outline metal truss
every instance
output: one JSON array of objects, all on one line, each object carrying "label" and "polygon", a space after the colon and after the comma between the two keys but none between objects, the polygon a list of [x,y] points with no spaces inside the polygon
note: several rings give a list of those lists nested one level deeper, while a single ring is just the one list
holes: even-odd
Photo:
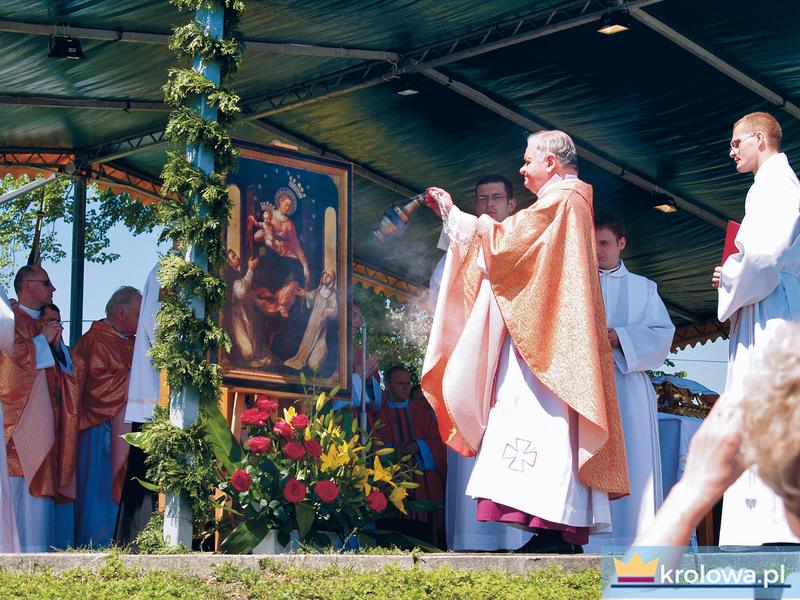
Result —
[{"label": "metal truss", "polygon": [[124,138],[109,142],[87,149],[86,152],[87,161],[93,164],[100,164],[119,159],[144,150],[147,150],[167,144],[168,142],[166,138],[164,129],[160,128],[139,134],[134,135],[133,137]]},{"label": "metal truss", "polygon": [[148,175],[141,173],[127,166],[111,163],[102,163],[91,169],[91,178],[104,183],[110,183],[112,187],[117,186],[128,189],[136,195],[143,196],[144,203],[156,202],[161,199],[161,180]]},{"label": "metal truss", "polygon": [[75,153],[61,150],[51,149],[26,149],[12,149],[0,150],[0,166],[24,167],[51,170],[61,170],[71,163],[75,161]]},{"label": "metal truss", "polygon": [[253,120],[287,110],[383,83],[404,75],[415,73],[426,68],[434,68],[593,22],[598,20],[611,9],[630,9],[654,4],[662,0],[579,0],[505,21],[492,24],[472,32],[402,53],[398,62],[371,62],[335,72],[262,96],[248,99],[247,103],[252,109],[244,118]]},{"label": "metal truss", "polygon": [[[150,33],[96,28],[76,27],[48,24],[38,24],[4,20],[0,20],[0,32],[7,32],[34,35],[49,36],[54,34],[74,36],[78,38],[107,41],[117,41],[131,43],[145,43],[157,45],[167,45],[172,35],[165,33]],[[396,61],[399,57],[398,53],[389,51],[290,43],[279,43],[254,40],[242,40],[246,50],[260,53],[328,57],[351,59]]]},{"label": "metal truss", "polygon": [[423,287],[408,282],[397,276],[359,261],[354,259],[352,275],[353,283],[394,298],[401,302],[419,303],[421,299],[427,300],[427,289]]}]

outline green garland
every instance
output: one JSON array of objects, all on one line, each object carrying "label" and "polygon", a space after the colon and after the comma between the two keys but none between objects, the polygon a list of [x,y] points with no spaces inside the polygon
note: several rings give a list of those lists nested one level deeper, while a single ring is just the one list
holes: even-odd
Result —
[{"label": "green garland", "polygon": [[[164,415],[145,426],[133,441],[148,453],[148,475],[160,491],[188,494],[197,521],[202,522],[209,514],[209,496],[213,494],[215,482],[208,474],[218,469],[205,441],[221,417],[218,404],[222,375],[220,366],[212,361],[221,349],[229,351],[231,342],[228,336],[216,322],[216,316],[226,296],[226,286],[218,275],[225,259],[223,239],[230,212],[230,204],[224,178],[236,165],[238,154],[228,132],[228,125],[240,115],[239,96],[224,85],[236,71],[241,61],[242,47],[236,28],[245,3],[240,0],[170,0],[181,10],[213,9],[220,4],[224,10],[224,39],[214,39],[193,21],[176,29],[169,46],[186,66],[171,69],[163,89],[166,101],[172,108],[166,131],[167,137],[174,146],[162,171],[162,200],[158,207],[158,219],[165,229],[161,239],[176,239],[183,248],[192,247],[208,257],[208,271],[174,254],[166,255],[160,262],[159,280],[162,287],[161,309],[158,314],[152,361],[156,368],[166,372],[170,388],[177,391],[187,385],[199,391],[201,411],[197,423],[184,431],[171,424]],[[207,174],[187,161],[185,147],[203,147],[214,154],[214,172]],[[191,62],[198,56],[206,63],[220,63],[222,84],[218,85],[191,69]],[[201,99],[219,112],[217,122],[206,122],[195,110]],[[204,317],[198,317],[190,307],[196,298],[205,306]],[[175,443],[162,443],[171,438]]]},{"label": "green garland", "polygon": [[[214,39],[193,21],[175,30],[169,46],[187,66],[170,70],[164,89],[165,100],[172,108],[165,135],[179,149],[168,151],[168,160],[162,172],[164,200],[159,205],[159,217],[165,227],[163,238],[177,239],[184,248],[192,246],[208,257],[208,272],[178,256],[169,255],[162,258],[159,278],[162,288],[162,306],[157,318],[156,344],[152,352],[155,367],[166,372],[170,387],[177,390],[187,385],[198,389],[203,409],[217,405],[222,378],[219,365],[208,362],[221,349],[230,350],[230,339],[213,320],[225,297],[225,285],[217,275],[225,257],[222,241],[231,208],[223,178],[236,164],[238,153],[226,128],[240,113],[238,95],[223,84],[236,72],[241,60],[242,48],[236,28],[244,6],[243,0],[221,0],[225,13],[223,39]],[[208,175],[190,163],[185,156],[185,147],[202,147],[214,153],[214,172]],[[220,63],[222,85],[218,85],[189,67],[197,55],[206,63]],[[181,10],[212,9],[219,4],[211,0],[171,0]],[[218,121],[206,122],[193,107],[202,98],[218,111]],[[197,317],[189,307],[192,298],[197,298],[205,305],[205,318]]]}]

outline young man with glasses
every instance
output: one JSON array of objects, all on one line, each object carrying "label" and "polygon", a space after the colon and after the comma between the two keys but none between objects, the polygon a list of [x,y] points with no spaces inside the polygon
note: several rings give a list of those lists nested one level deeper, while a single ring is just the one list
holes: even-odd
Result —
[{"label": "young man with glasses", "polygon": [[13,352],[0,354],[0,397],[3,412],[7,461],[13,506],[0,505],[0,513],[10,509],[16,516],[21,552],[49,552],[56,543],[56,501],[67,502],[74,500],[73,472],[67,468],[68,456],[75,448],[61,448],[57,432],[64,427],[72,428],[77,417],[77,410],[63,411],[64,390],[57,390],[55,371],[57,359],[61,371],[72,379],[72,365],[68,350],[62,346],[63,362],[53,354],[52,347],[60,345],[61,323],[40,321],[42,307],[51,303],[55,289],[46,271],[37,265],[23,266],[16,275],[14,285],[18,300],[13,308],[15,327]]},{"label": "young man with glasses", "polygon": [[[447,549],[455,551],[492,551],[517,549],[531,539],[529,532],[496,522],[483,522],[476,520],[477,501],[466,494],[466,488],[474,468],[475,458],[463,456],[448,447],[447,452],[447,464],[445,518]],[[475,216],[487,214],[497,222],[502,222],[516,210],[517,205],[511,182],[501,175],[493,174],[482,178],[475,184]],[[429,288],[431,311],[435,306],[446,257],[444,254],[430,278]],[[447,252],[449,240],[443,230],[438,247]]]},{"label": "young man with glasses", "polygon": [[[723,322],[730,319],[729,359],[726,394],[738,397],[745,378],[749,376],[757,359],[783,322],[800,321],[800,184],[785,155],[780,150],[782,131],[776,119],[767,113],[757,112],[746,115],[734,125],[729,151],[739,173],[752,173],[755,179],[745,199],[745,215],[735,241],[738,251],[713,271],[712,284],[719,292],[718,319]],[[720,536],[720,545],[747,546],[800,541],[790,530],[778,496],[763,483],[754,470],[750,469],[725,493]]]}]

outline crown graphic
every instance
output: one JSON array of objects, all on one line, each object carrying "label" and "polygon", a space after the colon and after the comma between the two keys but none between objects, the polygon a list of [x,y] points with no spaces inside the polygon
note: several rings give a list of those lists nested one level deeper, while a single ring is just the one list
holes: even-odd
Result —
[{"label": "crown graphic", "polygon": [[289,177],[288,186],[296,195],[298,200],[305,197],[305,191],[303,186],[300,181],[293,175]]},{"label": "crown graphic", "polygon": [[614,564],[617,575],[618,581],[622,583],[646,582],[650,583],[654,582],[656,572],[659,560],[658,557],[646,564],[642,559],[636,551],[627,563],[615,558]]}]

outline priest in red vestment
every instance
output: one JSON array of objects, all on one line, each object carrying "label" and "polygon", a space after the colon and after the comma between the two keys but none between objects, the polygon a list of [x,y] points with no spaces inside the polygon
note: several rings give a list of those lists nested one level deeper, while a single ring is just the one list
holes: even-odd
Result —
[{"label": "priest in red vestment", "polygon": [[[419,487],[410,491],[409,497],[420,500],[428,500],[444,505],[444,484],[446,476],[446,448],[440,437],[435,414],[422,398],[412,396],[409,371],[401,366],[394,366],[384,373],[387,396],[382,406],[372,417],[373,435],[384,442],[385,447],[395,448],[400,455],[411,454],[414,467],[423,473],[414,478]],[[424,524],[409,531],[422,539],[444,547],[444,512],[442,508],[430,513],[409,513],[409,518]],[[375,421],[380,421],[382,427],[374,429]]]},{"label": "priest in red vestment", "polygon": [[580,552],[590,533],[608,531],[610,520],[609,501],[629,494],[626,458],[595,250],[591,186],[578,179],[577,153],[572,139],[561,131],[545,131],[530,135],[520,171],[527,189],[537,196],[535,204],[498,223],[485,214],[478,218],[458,210],[445,190],[429,188],[427,203],[442,215],[450,243],[423,370],[422,387],[437,416],[442,438],[457,452],[478,457],[466,493],[478,499],[477,518],[516,524],[540,534],[530,549],[544,550],[543,537],[555,552]]},{"label": "priest in red vestment", "polygon": [[19,301],[13,306],[14,322],[14,351],[0,353],[0,397],[4,420],[4,438],[13,507],[9,509],[16,514],[20,549],[24,552],[47,552],[58,544],[56,521],[57,504],[70,502],[75,499],[74,470],[75,438],[78,417],[77,386],[73,373],[73,364],[68,350],[61,340],[61,325],[57,321],[40,322],[42,308],[51,303],[55,289],[46,271],[37,265],[27,265],[18,271],[13,284]]},{"label": "priest in red vestment", "polygon": [[78,501],[76,505],[76,541],[79,546],[104,547],[110,545],[113,537],[126,470],[129,444],[120,436],[131,431],[130,423],[124,423],[136,331],[142,295],[136,288],[125,286],[114,292],[106,306],[106,318],[92,323],[91,328],[76,343],[75,352],[81,356],[85,364],[78,466]]}]

